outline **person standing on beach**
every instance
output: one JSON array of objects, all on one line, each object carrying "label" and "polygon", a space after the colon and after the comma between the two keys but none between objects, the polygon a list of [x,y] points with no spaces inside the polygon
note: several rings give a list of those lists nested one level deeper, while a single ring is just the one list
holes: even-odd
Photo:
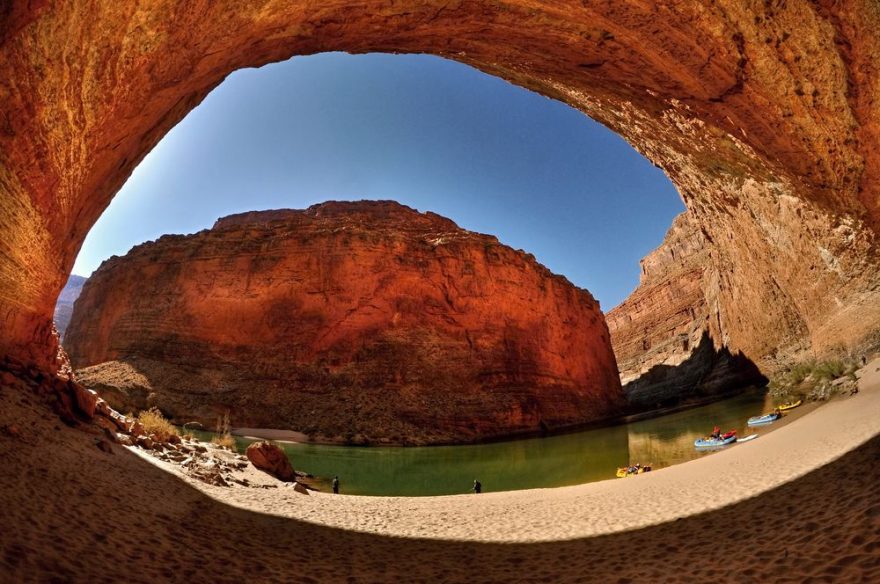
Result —
[{"label": "person standing on beach", "polygon": [[339,492],[339,481],[338,476],[334,476],[334,478],[332,482],[332,490],[334,494],[338,494]]},{"label": "person standing on beach", "polygon": [[474,483],[472,489],[475,494],[480,494],[482,489],[482,486],[480,482],[476,479],[474,479]]}]

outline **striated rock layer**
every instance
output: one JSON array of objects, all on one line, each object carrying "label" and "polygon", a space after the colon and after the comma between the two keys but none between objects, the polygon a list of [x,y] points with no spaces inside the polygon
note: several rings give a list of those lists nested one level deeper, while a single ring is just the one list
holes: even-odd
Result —
[{"label": "striated rock layer", "polygon": [[607,313],[606,317],[626,394],[631,404],[638,407],[652,407],[671,404],[684,399],[721,394],[763,380],[756,366],[741,354],[734,355],[714,340],[721,332],[717,316],[711,307],[717,304],[715,283],[719,277],[709,256],[709,245],[703,232],[688,212],[684,212],[675,219],[662,244],[641,261],[640,285],[624,302]]},{"label": "striated rock layer", "polygon": [[880,224],[880,10],[877,0],[753,2],[739,0],[648,2],[643,1],[473,2],[284,2],[273,0],[190,2],[156,0],[143,2],[10,2],[0,9],[0,318],[3,323],[0,354],[51,371],[57,369],[52,311],[84,236],[150,148],[233,70],[324,51],[429,53],[454,59],[571,105],[616,131],[670,176],[705,236],[714,270],[710,314],[718,329],[711,341],[763,364],[805,349],[819,354],[840,345],[861,347],[880,323],[880,278],[877,230]]},{"label": "striated rock layer", "polygon": [[76,275],[71,275],[61,292],[56,303],[54,315],[55,326],[62,341],[66,330],[72,316],[73,308],[74,304],[78,297],[87,278]]},{"label": "striated rock layer", "polygon": [[247,213],[219,219],[212,229],[189,236],[166,236],[105,262],[88,281],[76,305],[64,344],[84,383],[106,390],[110,404],[122,409],[157,405],[182,423],[193,419],[212,424],[219,413],[231,409],[234,425],[295,429],[325,440],[408,442],[453,442],[579,424],[621,413],[623,404],[617,369],[604,318],[593,296],[543,268],[532,256],[499,244],[495,237],[464,231],[447,219],[390,202],[324,203],[302,211],[287,210]]}]

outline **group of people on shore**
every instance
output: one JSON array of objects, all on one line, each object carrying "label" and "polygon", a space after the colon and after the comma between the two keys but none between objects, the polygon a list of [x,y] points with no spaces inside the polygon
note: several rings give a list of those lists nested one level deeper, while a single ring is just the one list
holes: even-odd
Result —
[{"label": "group of people on shore", "polygon": [[[333,494],[339,494],[339,477],[334,475],[331,485]],[[475,494],[480,494],[482,490],[482,485],[480,481],[476,479],[474,479],[472,490]]]}]

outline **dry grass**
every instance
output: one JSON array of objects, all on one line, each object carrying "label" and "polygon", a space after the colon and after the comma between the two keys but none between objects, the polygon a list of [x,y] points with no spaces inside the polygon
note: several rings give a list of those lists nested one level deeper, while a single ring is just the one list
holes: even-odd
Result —
[{"label": "dry grass", "polygon": [[[855,381],[855,371],[859,368],[855,358],[845,358],[843,359],[831,359],[823,361],[809,360],[792,365],[785,371],[777,375],[768,386],[772,396],[782,399],[804,398],[811,401],[824,400],[838,393],[851,390],[851,386]],[[833,381],[845,376],[849,378],[849,384],[832,384]]]},{"label": "dry grass", "polygon": [[225,434],[223,435],[217,435],[212,438],[212,444],[233,451],[237,451],[236,443],[234,437],[229,434]]},{"label": "dry grass", "polygon": [[216,432],[211,441],[215,445],[235,452],[237,449],[235,439],[231,434],[229,413],[228,411],[224,413],[223,418],[218,418],[216,426]]},{"label": "dry grass", "polygon": [[143,427],[147,434],[153,434],[157,440],[164,442],[168,441],[172,435],[179,435],[178,429],[168,421],[156,407],[151,409],[142,411],[138,414],[137,419]]}]

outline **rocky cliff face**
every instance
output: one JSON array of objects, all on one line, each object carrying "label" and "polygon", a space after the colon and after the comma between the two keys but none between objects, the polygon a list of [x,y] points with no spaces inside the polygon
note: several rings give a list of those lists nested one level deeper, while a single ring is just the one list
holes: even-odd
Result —
[{"label": "rocky cliff face", "polygon": [[667,405],[686,399],[723,393],[762,380],[757,367],[742,355],[735,355],[712,339],[718,339],[719,329],[717,320],[713,320],[717,277],[709,252],[709,245],[703,232],[688,212],[684,212],[675,219],[662,244],[641,261],[641,275],[639,287],[621,304],[607,313],[607,320],[626,395],[631,404],[641,408]]},{"label": "rocky cliff face", "polygon": [[0,317],[3,321],[0,354],[54,373],[59,363],[51,313],[85,235],[134,168],[155,143],[234,70],[324,51],[429,53],[460,61],[570,105],[613,129],[669,175],[704,234],[713,268],[707,297],[714,348],[741,352],[764,367],[805,350],[818,355],[842,345],[857,349],[880,330],[880,57],[880,11],[876,0],[793,0],[761,3],[724,0],[709,2],[464,2],[442,5],[414,2],[308,3],[156,0],[149,3],[12,2],[0,11]]},{"label": "rocky cliff face", "polygon": [[221,219],[209,230],[189,236],[166,236],[105,262],[90,278],[78,300],[65,344],[83,382],[104,390],[112,404],[122,408],[158,405],[181,423],[193,419],[212,423],[219,412],[230,409],[234,425],[291,428],[322,439],[381,442],[452,442],[578,424],[619,413],[623,402],[605,320],[592,296],[538,264],[532,256],[500,244],[494,237],[464,231],[447,219],[389,202],[325,203],[302,211],[285,210],[241,214]]},{"label": "rocky cliff face", "polygon": [[74,304],[78,297],[86,280],[83,276],[71,275],[61,292],[56,303],[54,318],[55,324],[60,338],[63,342],[65,332],[72,316]]}]

